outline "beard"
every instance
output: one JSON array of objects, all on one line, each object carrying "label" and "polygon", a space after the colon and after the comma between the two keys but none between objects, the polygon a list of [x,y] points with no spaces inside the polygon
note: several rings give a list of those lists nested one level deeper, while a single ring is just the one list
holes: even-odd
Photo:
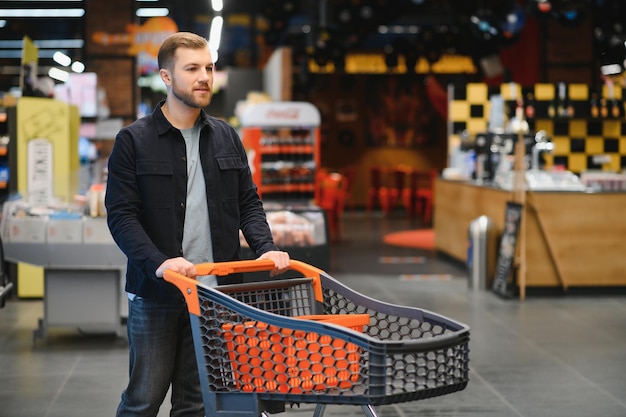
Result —
[{"label": "beard", "polygon": [[186,92],[178,89],[175,82],[172,80],[172,92],[173,96],[189,107],[196,108],[202,108],[206,107],[210,104],[212,96],[211,92],[208,93],[207,96],[200,98],[196,98],[193,94],[193,92]]}]

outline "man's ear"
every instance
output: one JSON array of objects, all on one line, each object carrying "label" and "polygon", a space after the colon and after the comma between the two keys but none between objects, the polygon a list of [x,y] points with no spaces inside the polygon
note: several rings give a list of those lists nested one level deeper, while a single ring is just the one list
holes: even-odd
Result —
[{"label": "man's ear", "polygon": [[171,83],[171,79],[169,71],[166,69],[160,69],[159,72],[161,78],[166,85],[170,85]]}]

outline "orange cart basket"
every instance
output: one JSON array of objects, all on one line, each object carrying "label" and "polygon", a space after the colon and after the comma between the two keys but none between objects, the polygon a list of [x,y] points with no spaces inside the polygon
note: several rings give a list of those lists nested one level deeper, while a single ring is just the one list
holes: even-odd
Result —
[{"label": "orange cart basket", "polygon": [[[412,401],[443,395],[463,390],[468,383],[469,357],[469,326],[423,309],[386,303],[363,295],[349,288],[319,269],[300,261],[292,260],[289,267],[302,277],[210,287],[170,270],[165,270],[164,279],[178,287],[186,299],[189,311],[206,415],[226,417],[252,417],[284,411],[286,403],[317,403],[315,415],[321,417],[327,404],[352,404],[361,406],[367,416],[376,417],[373,406]],[[196,265],[197,275],[224,275],[272,270],[275,266],[269,259],[200,264]]]}]

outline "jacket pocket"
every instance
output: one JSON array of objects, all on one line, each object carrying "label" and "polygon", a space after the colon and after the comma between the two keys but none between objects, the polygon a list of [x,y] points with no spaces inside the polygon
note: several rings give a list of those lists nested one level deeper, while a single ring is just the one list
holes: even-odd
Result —
[{"label": "jacket pocket", "polygon": [[240,179],[241,172],[245,167],[245,165],[237,155],[225,155],[223,156],[217,156],[216,159],[219,170],[219,180],[220,188],[222,191],[222,201],[225,202],[229,201],[232,203],[236,203],[238,199],[240,188]]},{"label": "jacket pocket", "polygon": [[220,156],[216,157],[216,158],[220,171],[231,170],[238,170],[244,168],[244,164],[239,156],[235,155],[230,156],[226,155],[227,156]]}]

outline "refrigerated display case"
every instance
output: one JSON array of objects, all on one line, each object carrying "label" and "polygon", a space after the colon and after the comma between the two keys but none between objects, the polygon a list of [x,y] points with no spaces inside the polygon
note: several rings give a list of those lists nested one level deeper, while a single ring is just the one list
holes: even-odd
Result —
[{"label": "refrigerated display case", "polygon": [[319,166],[320,120],[320,113],[314,105],[304,102],[266,102],[248,105],[241,116],[242,140],[247,152],[253,178],[264,201],[286,203],[312,203],[315,195],[315,174]]},{"label": "refrigerated display case", "polygon": [[[329,270],[330,266],[329,232],[326,219],[326,214],[324,210],[314,205],[297,205],[265,202],[264,207],[267,214],[267,220],[271,230],[274,241],[279,248],[288,252],[292,259],[302,260],[323,270]],[[256,258],[240,231],[240,240],[242,251],[242,259],[252,259]],[[267,279],[267,274],[259,273],[254,273],[247,276],[255,280],[262,280]],[[278,278],[284,278],[283,274]]]},{"label": "refrigerated display case", "polygon": [[[325,270],[329,268],[330,261],[328,231],[325,211],[315,204],[316,173],[320,165],[320,113],[314,105],[306,102],[264,102],[247,105],[241,116],[241,137],[247,153],[253,178],[263,201],[269,224],[276,244],[283,250],[289,252],[292,258],[299,259]],[[253,254],[242,237],[242,258],[253,259]]]}]

